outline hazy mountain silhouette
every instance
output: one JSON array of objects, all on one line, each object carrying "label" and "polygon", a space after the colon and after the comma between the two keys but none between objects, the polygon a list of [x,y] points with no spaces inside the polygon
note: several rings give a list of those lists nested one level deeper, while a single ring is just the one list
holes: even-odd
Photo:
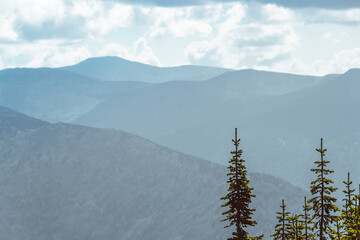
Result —
[{"label": "hazy mountain silhouette", "polygon": [[[23,123],[14,126],[20,130],[27,129],[35,122],[39,122],[43,126],[33,125],[32,129],[0,141],[0,180],[1,184],[0,193],[0,239],[44,240],[55,239],[87,240],[110,239],[148,240],[187,239],[224,239],[229,236],[229,230],[222,229],[224,224],[219,222],[221,218],[220,197],[226,193],[226,167],[168,149],[138,136],[120,131],[99,129],[66,124],[49,124],[38,121],[0,107],[0,121],[11,118],[12,122]],[[290,209],[300,209],[304,192],[285,181],[265,174],[250,173],[251,184],[257,197],[253,200],[253,207],[257,208],[255,218],[260,224],[251,232],[271,234],[275,220],[275,212],[279,207],[282,198],[285,198]],[[227,144],[232,145],[229,138]]]},{"label": "hazy mountain silhouette", "polygon": [[17,68],[13,69],[8,69],[0,71],[0,105],[2,105],[21,112],[44,120],[56,122],[57,121],[70,121],[78,117],[87,112],[108,97],[121,94],[129,90],[144,86],[146,83],[132,82],[107,82],[96,80],[92,78],[77,74],[57,69],[45,68],[34,69],[22,68]]},{"label": "hazy mountain silhouette", "polygon": [[[12,69],[0,71],[0,104],[41,119],[53,122],[62,121],[103,128],[114,128],[134,133],[174,149],[219,163],[226,164],[230,149],[226,143],[231,138],[234,127],[238,127],[245,151],[245,157],[251,159],[248,164],[250,170],[273,174],[307,188],[311,178],[309,170],[317,156],[314,148],[318,146],[320,137],[324,137],[325,146],[329,148],[328,155],[336,171],[338,182],[346,177],[346,171],[360,168],[358,161],[359,125],[358,96],[360,69],[353,69],[344,74],[336,74],[319,77],[251,70],[232,71],[224,73],[206,81],[170,81],[165,83],[115,82],[96,80],[97,76],[94,71],[103,71],[100,63],[104,61],[108,67],[106,72],[115,76],[122,72],[137,78],[136,71],[140,74],[147,73],[146,77],[157,79],[158,75],[150,71],[142,71],[143,68],[166,70],[112,57],[90,59],[70,68],[75,69],[80,66],[91,66],[87,76],[58,69]],[[128,71],[116,67],[119,63],[129,64]],[[177,68],[179,77],[187,75],[181,73],[184,68]],[[355,176],[354,181],[360,181],[360,177]]]},{"label": "hazy mountain silhouette", "polygon": [[140,63],[126,60],[118,57],[98,57],[96,58],[89,58],[75,65],[61,68],[61,69],[103,80],[112,81],[136,81],[156,83],[178,80],[206,80],[226,72],[231,71],[231,69],[211,67],[188,65],[173,67],[158,67]]},{"label": "hazy mountain silhouette", "polygon": [[34,129],[36,129],[48,124],[46,122],[29,117],[25,115],[4,107],[0,107],[0,140],[7,139],[9,139],[16,136],[21,133],[30,131]]},{"label": "hazy mountain silhouette", "polygon": [[[360,113],[357,109],[360,101],[359,86],[360,69],[353,69],[342,75],[330,75],[323,77],[301,76],[249,70],[226,73],[208,81],[200,82],[173,82],[148,86],[120,96],[116,96],[103,102],[74,122],[92,126],[122,129],[138,134],[175,149],[223,164],[228,160],[224,157],[230,150],[225,144],[235,125],[238,129],[246,150],[245,154],[252,160],[249,164],[250,170],[270,173],[290,180],[294,183],[307,187],[310,181],[309,176],[313,162],[318,157],[314,149],[318,146],[320,137],[324,137],[326,145],[329,149],[328,156],[337,172],[336,180],[340,183],[348,170],[360,169],[357,157],[360,132],[359,125]],[[105,120],[102,116],[108,116]]]}]

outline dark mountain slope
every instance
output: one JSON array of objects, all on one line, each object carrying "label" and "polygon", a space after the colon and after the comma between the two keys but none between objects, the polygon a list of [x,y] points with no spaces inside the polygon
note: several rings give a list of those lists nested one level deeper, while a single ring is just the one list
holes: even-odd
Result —
[{"label": "dark mountain slope", "polygon": [[[143,239],[151,240],[184,239],[225,239],[229,233],[218,220],[222,219],[219,198],[226,193],[226,168],[194,157],[176,152],[131,134],[112,130],[104,130],[65,124],[47,124],[40,128],[16,136],[0,143],[0,202],[0,238],[5,239],[34,240],[63,239],[75,240],[120,239],[138,240]],[[275,213],[282,198],[287,199],[288,205],[292,209],[300,207],[304,193],[287,182],[268,175],[250,173],[251,186],[255,188],[256,197],[252,205],[257,208],[255,218],[259,224],[254,231],[258,233],[262,232],[268,234],[272,232],[275,219]]]},{"label": "dark mountain slope", "polygon": [[27,132],[31,130],[39,128],[48,124],[46,122],[32,118],[4,107],[0,106],[0,140],[10,139],[20,133]]}]

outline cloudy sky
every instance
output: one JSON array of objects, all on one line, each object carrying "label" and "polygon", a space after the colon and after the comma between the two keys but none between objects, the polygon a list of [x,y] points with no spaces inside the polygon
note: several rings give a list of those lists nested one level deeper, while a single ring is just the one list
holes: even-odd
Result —
[{"label": "cloudy sky", "polygon": [[0,69],[12,67],[52,67],[70,65],[90,57],[110,55],[159,66],[171,66],[189,64],[218,66],[238,69],[251,68],[294,73],[319,75],[344,72],[351,68],[360,67],[360,0],[354,0],[245,0],[241,1],[221,0],[50,0],[0,0]]}]

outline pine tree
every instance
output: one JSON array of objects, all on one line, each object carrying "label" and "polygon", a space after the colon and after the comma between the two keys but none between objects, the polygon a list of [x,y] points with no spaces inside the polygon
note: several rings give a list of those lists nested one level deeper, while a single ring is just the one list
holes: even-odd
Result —
[{"label": "pine tree", "polygon": [[311,214],[310,216],[309,211],[311,211],[312,207],[307,204],[307,200],[305,196],[304,199],[304,204],[303,208],[304,214],[302,215],[304,224],[304,237],[303,239],[307,240],[311,240],[315,239],[315,234],[312,233],[311,227],[313,224]]},{"label": "pine tree", "polygon": [[341,216],[338,216],[334,217],[334,229],[330,229],[330,238],[333,240],[341,240],[345,239],[345,236],[343,231],[342,218]]},{"label": "pine tree", "polygon": [[299,240],[304,239],[305,237],[303,233],[304,227],[305,229],[304,221],[302,221],[301,216],[302,218],[302,214],[296,214],[289,217],[288,216],[288,221],[290,225],[289,228],[289,237],[290,239]]},{"label": "pine tree", "polygon": [[319,240],[323,240],[326,239],[325,235],[330,235],[331,224],[334,220],[335,215],[334,217],[333,213],[339,210],[334,204],[336,201],[336,199],[330,195],[338,189],[328,185],[333,184],[333,181],[327,178],[326,179],[326,175],[333,173],[333,171],[325,168],[329,161],[324,160],[325,153],[327,149],[323,149],[323,140],[321,137],[321,148],[315,150],[320,153],[321,157],[321,161],[315,161],[317,168],[310,170],[317,174],[317,179],[311,182],[311,192],[313,196],[308,202],[312,204],[312,209],[314,213],[313,217],[314,221],[314,229],[318,229],[315,233],[319,236]]},{"label": "pine tree", "polygon": [[[256,196],[252,194],[253,188],[249,188],[249,181],[247,178],[247,173],[246,168],[244,164],[246,160],[241,159],[242,151],[239,147],[240,139],[237,139],[237,130],[235,127],[235,139],[232,140],[235,147],[235,151],[231,151],[232,157],[229,162],[229,173],[226,175],[230,176],[228,181],[229,185],[228,192],[226,196],[221,198],[221,200],[226,200],[227,202],[221,206],[229,208],[228,210],[222,213],[227,217],[221,221],[229,221],[229,224],[225,228],[235,225],[236,231],[232,233],[233,237],[227,240],[239,240],[250,239],[248,232],[244,229],[250,226],[254,226],[257,221],[253,221],[251,216],[256,209],[250,209],[251,198]],[[258,239],[262,239],[259,235]]]},{"label": "pine tree", "polygon": [[282,205],[280,205],[281,209],[281,212],[277,212],[276,214],[277,214],[276,218],[278,219],[278,223],[275,227],[275,233],[269,236],[276,240],[280,239],[282,240],[289,239],[289,233],[290,229],[289,218],[290,212],[286,212],[286,206],[283,198],[282,203]]},{"label": "pine tree", "polygon": [[360,238],[360,184],[359,186],[359,195],[358,195],[354,197],[355,201],[355,205],[353,219],[353,223],[351,227],[351,230],[353,239],[359,240]]},{"label": "pine tree", "polygon": [[355,205],[354,201],[355,201],[354,195],[355,189],[351,189],[352,180],[351,182],[350,180],[350,173],[348,173],[348,176],[347,181],[342,181],[345,185],[345,190],[343,190],[344,195],[345,193],[345,198],[341,200],[345,202],[344,204],[341,216],[343,220],[343,224],[345,228],[345,232],[344,239],[353,239],[352,234],[353,236],[353,231],[352,231],[354,224]]}]

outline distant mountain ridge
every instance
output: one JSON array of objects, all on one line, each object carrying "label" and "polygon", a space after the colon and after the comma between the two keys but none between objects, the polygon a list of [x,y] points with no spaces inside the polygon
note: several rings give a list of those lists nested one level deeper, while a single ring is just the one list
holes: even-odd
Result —
[{"label": "distant mountain ridge", "polygon": [[44,126],[49,124],[45,122],[37,119],[32,118],[4,107],[0,107],[0,140],[10,139],[10,138],[14,137],[18,134],[23,132],[27,132]]},{"label": "distant mountain ridge", "polygon": [[[223,157],[231,150],[223,144],[231,137],[231,130],[236,126],[246,149],[246,156],[254,160],[249,163],[249,170],[273,174],[289,180],[293,183],[306,188],[312,175],[309,170],[318,156],[314,150],[318,145],[319,139],[323,137],[336,174],[334,178],[340,188],[347,171],[360,171],[360,163],[354,160],[359,158],[360,154],[356,143],[360,142],[360,112],[356,110],[360,104],[360,69],[352,69],[345,73],[338,75],[328,75],[323,77],[303,76],[249,70],[229,72],[204,82],[170,82],[165,84],[148,86],[134,91],[134,93],[115,97],[101,103],[74,122],[85,125],[121,129],[138,134],[159,143],[186,153],[205,158],[218,163],[226,164],[227,159]],[[354,175],[354,181],[360,181],[358,177]],[[109,116],[105,120],[99,116]]]},{"label": "distant mountain ridge", "polygon": [[221,68],[194,66],[185,66],[165,68],[161,68],[139,63],[133,62],[117,57],[102,57],[98,58],[91,58],[73,66],[58,68],[19,68],[5,69],[0,71],[0,105],[2,105],[21,112],[47,121],[54,122],[61,121],[66,122],[70,122],[84,114],[106,99],[116,95],[121,95],[133,89],[142,87],[155,82],[160,82],[180,80],[203,80],[232,70]]},{"label": "distant mountain ridge", "polygon": [[[44,124],[40,127],[36,125],[31,131],[25,131],[13,137],[0,141],[0,207],[0,239],[42,240],[57,239],[82,240],[114,239],[133,240],[157,240],[180,239],[196,240],[209,239],[225,239],[230,235],[230,229],[223,229],[220,197],[226,193],[226,168],[222,166],[163,147],[140,137],[120,131],[99,129],[61,123],[57,124]],[[250,184],[257,196],[253,201],[253,205],[257,210],[254,217],[258,222],[258,226],[249,230],[253,233],[265,233],[268,240],[275,221],[275,212],[284,197],[290,209],[300,210],[304,192],[285,181],[265,174],[250,173]],[[0,122],[11,117],[13,123],[25,116],[0,107]],[[27,125],[37,120],[28,118],[22,124]],[[18,130],[25,128],[19,125]]]},{"label": "distant mountain ridge", "polygon": [[119,57],[112,57],[99,57],[87,59],[75,65],[60,68],[60,69],[107,81],[138,81],[143,82],[158,83],[179,80],[186,81],[190,81],[206,80],[232,70],[224,68],[189,65],[173,67],[158,67],[136,62],[126,60]]},{"label": "distant mountain ridge", "polygon": [[[360,69],[352,69],[343,74],[332,74],[320,77],[252,70],[228,71],[204,81],[172,81],[157,83],[106,81],[61,69],[12,69],[0,71],[0,104],[37,118],[52,122],[59,121],[103,128],[111,128],[128,131],[182,152],[223,164],[227,163],[227,155],[230,150],[225,143],[231,136],[234,127],[238,127],[243,146],[247,149],[245,157],[250,157],[249,170],[270,173],[289,180],[294,184],[307,188],[312,165],[317,156],[315,151],[320,137],[324,137],[325,144],[329,144],[329,159],[333,158],[337,182],[341,182],[347,171],[360,168],[360,164],[356,161],[359,153],[357,144],[360,140],[359,125],[360,117],[358,111]],[[93,71],[102,69],[99,60],[114,61],[114,66],[123,61],[135,68],[128,71],[118,70],[134,77],[145,68],[160,69],[153,67],[116,58],[90,59]],[[158,75],[150,69],[146,77],[157,79]],[[109,67],[106,72],[116,75],[116,67]],[[175,76],[184,76],[180,70]],[[96,73],[88,72],[89,76]]]},{"label": "distant mountain ridge", "polygon": [[128,90],[138,88],[147,85],[146,83],[136,82],[106,82],[78,74],[58,69],[44,68],[33,69],[29,68],[16,68],[14,69],[6,69],[0,71],[0,104],[23,113],[48,121],[55,122],[59,121],[68,122],[76,118],[90,110],[105,99],[114,95],[122,94]]},{"label": "distant mountain ridge", "polygon": [[[218,127],[223,128],[225,122],[231,132],[232,126],[241,126],[241,123],[258,112],[267,112],[266,106],[270,100],[279,98],[283,95],[296,93],[299,89],[309,89],[327,80],[327,78],[252,70],[240,70],[222,74],[207,81],[199,82],[169,82],[161,84],[149,85],[121,95],[114,96],[103,102],[73,122],[85,125],[126,130],[165,144],[169,144],[173,147],[177,146],[180,151],[195,153],[194,151],[182,147],[187,143],[195,148],[201,147],[186,139],[202,138],[207,139],[209,133],[201,131],[205,129],[210,133]],[[210,154],[206,154],[210,159],[214,159]],[[108,116],[105,120],[102,116]],[[172,144],[174,139],[178,140]],[[197,157],[203,155],[198,153]],[[208,150],[203,149],[204,153]]]}]

